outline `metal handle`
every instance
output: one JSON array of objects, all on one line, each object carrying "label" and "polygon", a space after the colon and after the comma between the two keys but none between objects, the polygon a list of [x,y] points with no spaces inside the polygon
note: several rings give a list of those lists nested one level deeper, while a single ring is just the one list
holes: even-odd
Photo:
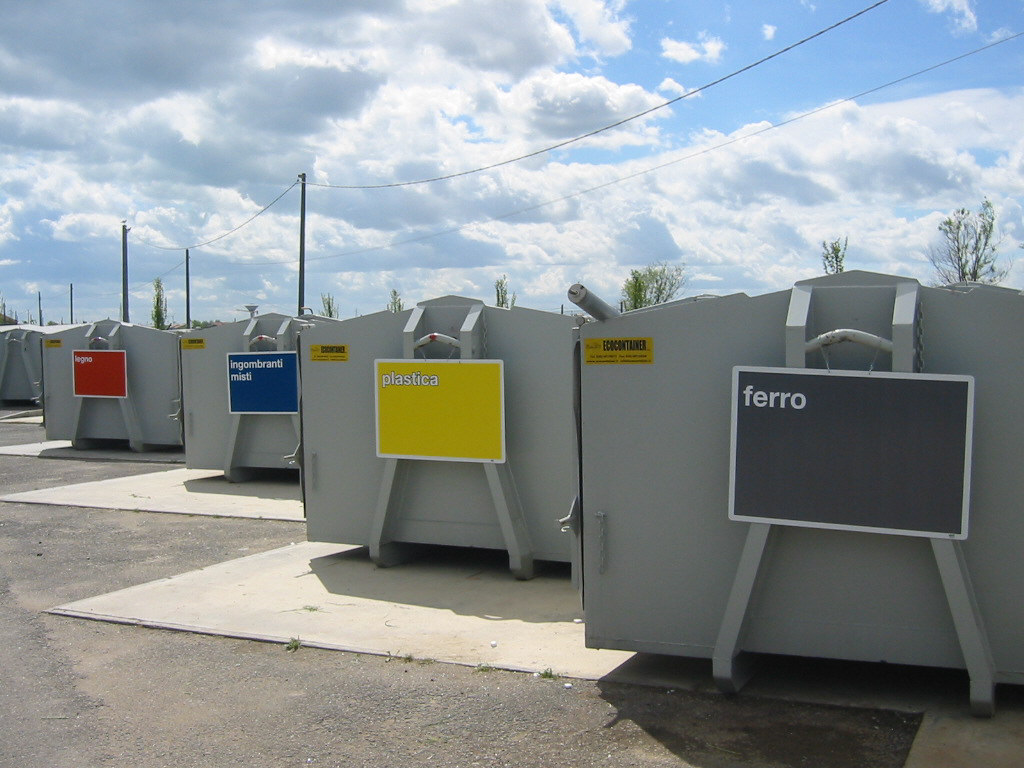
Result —
[{"label": "metal handle", "polygon": [[561,532],[566,533],[572,533],[577,536],[580,534],[581,510],[581,506],[578,494],[573,500],[569,512],[565,517],[558,519]]},{"label": "metal handle", "polygon": [[432,342],[438,341],[449,345],[455,348],[461,348],[460,340],[445,334],[435,332],[428,334],[417,340],[414,345],[414,349],[418,349]]},{"label": "metal handle", "polygon": [[822,334],[810,340],[805,343],[805,354],[836,344],[849,341],[882,351],[890,353],[893,351],[893,342],[889,340],[864,331],[853,329],[837,329]]},{"label": "metal handle", "polygon": [[276,342],[276,338],[265,334],[261,334],[256,336],[249,340],[248,346],[251,348],[255,343],[262,341],[267,341]]}]

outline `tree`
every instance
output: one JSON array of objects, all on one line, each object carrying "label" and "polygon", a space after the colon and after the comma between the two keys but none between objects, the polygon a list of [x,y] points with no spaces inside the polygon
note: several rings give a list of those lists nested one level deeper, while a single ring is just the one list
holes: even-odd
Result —
[{"label": "tree", "polygon": [[154,291],[154,298],[151,316],[152,326],[157,329],[163,330],[168,327],[167,312],[167,303],[161,279],[157,278],[153,281]]},{"label": "tree", "polygon": [[503,275],[495,281],[494,285],[496,293],[496,306],[503,308],[510,308],[516,305],[517,295],[513,292],[509,298],[508,289],[508,280],[507,275]]},{"label": "tree", "polygon": [[822,260],[825,274],[830,275],[838,274],[844,272],[845,266],[844,262],[847,248],[848,237],[844,237],[841,243],[838,238],[829,242],[822,241]]},{"label": "tree", "polygon": [[322,311],[322,316],[330,318],[338,318],[338,309],[334,297],[330,294],[325,294],[321,293]]},{"label": "tree", "polygon": [[403,311],[404,307],[398,289],[392,289],[390,293],[390,297],[387,310],[396,313]]},{"label": "tree", "polygon": [[622,287],[621,295],[623,309],[628,311],[666,302],[673,299],[686,282],[683,265],[670,265],[665,262],[656,262],[641,269],[633,269]]},{"label": "tree", "polygon": [[943,237],[939,245],[930,249],[929,259],[936,272],[940,283],[948,285],[963,282],[1000,283],[1009,272],[1009,267],[1002,268],[997,265],[998,251],[1001,240],[995,229],[996,216],[992,203],[985,197],[977,214],[962,207],[945,219],[937,226]]}]

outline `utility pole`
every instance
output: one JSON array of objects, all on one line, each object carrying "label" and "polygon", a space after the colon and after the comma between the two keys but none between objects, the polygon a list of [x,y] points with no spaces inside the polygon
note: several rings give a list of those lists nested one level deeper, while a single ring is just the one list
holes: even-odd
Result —
[{"label": "utility pole", "polygon": [[300,192],[300,222],[299,245],[298,290],[298,308],[297,315],[301,315],[305,304],[304,296],[305,288],[305,230],[306,208],[306,174],[301,172],[298,176],[301,183]]},{"label": "utility pole", "polygon": [[73,325],[74,323],[74,301],[73,282],[69,286],[70,305],[69,310],[69,323]]},{"label": "utility pole", "polygon": [[129,317],[128,273],[128,259],[127,234],[130,229],[126,226],[126,221],[122,221],[122,318],[122,322],[126,323],[130,322]]},{"label": "utility pole", "polygon": [[41,305],[41,292],[37,291],[37,301],[39,324],[40,326],[44,325],[42,310]]},{"label": "utility pole", "polygon": [[185,309],[186,313],[186,329],[191,329],[190,303],[190,284],[189,261],[189,249],[185,249],[185,299],[186,305]]}]

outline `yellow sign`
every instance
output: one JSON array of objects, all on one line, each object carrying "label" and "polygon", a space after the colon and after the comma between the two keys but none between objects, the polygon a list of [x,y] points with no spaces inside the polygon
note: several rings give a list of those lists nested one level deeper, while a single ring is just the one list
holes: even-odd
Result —
[{"label": "yellow sign", "polygon": [[503,364],[501,360],[403,360],[375,360],[375,391],[377,422],[377,455],[383,457],[502,463],[505,459]]},{"label": "yellow sign", "polygon": [[589,364],[650,364],[654,363],[653,354],[653,338],[590,338],[584,340],[584,363]]},{"label": "yellow sign", "polygon": [[48,348],[58,348],[62,347],[62,339],[44,339],[44,346]]},{"label": "yellow sign", "polygon": [[181,348],[184,350],[205,349],[206,345],[205,338],[199,337],[183,337],[181,340]]},{"label": "yellow sign", "polygon": [[310,346],[310,361],[343,362],[349,361],[349,346],[345,344],[315,344]]}]

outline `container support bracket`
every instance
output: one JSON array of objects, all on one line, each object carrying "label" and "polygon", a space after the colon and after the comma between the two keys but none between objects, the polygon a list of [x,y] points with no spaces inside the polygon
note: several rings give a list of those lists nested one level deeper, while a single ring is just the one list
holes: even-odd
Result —
[{"label": "container support bracket", "polygon": [[380,567],[390,567],[409,560],[409,545],[391,540],[390,524],[394,514],[396,492],[400,485],[401,466],[397,458],[387,458],[385,462],[376,509],[371,524],[371,529],[368,542],[371,560]]},{"label": "container support bracket", "polygon": [[235,460],[242,421],[243,414],[234,413],[230,415],[230,422],[228,430],[225,455],[223,467],[225,477],[230,482],[234,482],[239,478],[235,472]]},{"label": "container support bracket", "polygon": [[[131,450],[141,453],[144,449],[144,442],[141,428],[133,402],[132,403],[130,390],[128,397],[119,399],[119,408]],[[75,398],[74,412],[72,433],[74,437],[72,441],[73,446],[77,448],[83,447],[79,434],[81,427],[83,412],[87,401],[91,402],[93,398],[81,396]]]},{"label": "container support bracket", "polygon": [[[517,579],[526,580],[533,578],[534,572],[533,551],[512,473],[507,464],[484,463],[483,467],[499,524],[508,553],[510,570]],[[389,567],[409,560],[409,545],[391,540],[391,524],[396,512],[396,498],[400,495],[402,463],[412,460],[389,458],[385,462],[377,504],[371,525],[369,540],[369,551],[371,559],[380,567]]]},{"label": "container support bracket", "polygon": [[747,683],[754,671],[751,657],[741,650],[747,624],[750,603],[763,565],[774,525],[763,523],[750,523],[746,538],[713,653],[713,675],[718,688],[724,693],[736,693]]},{"label": "container support bracket", "polygon": [[972,714],[979,717],[993,717],[995,710],[995,697],[994,662],[983,621],[973,588],[960,542],[946,539],[931,539],[931,545],[964,658],[970,681],[970,704]]},{"label": "container support bracket", "polygon": [[[254,414],[235,413],[230,415],[231,420],[228,430],[223,468],[225,477],[231,482],[238,482],[241,478],[237,470],[242,468],[236,466],[236,461],[240,435],[242,431],[243,418],[246,418]],[[301,470],[301,422],[298,414],[281,414],[290,416],[290,422],[295,432],[297,444],[295,452],[287,456],[283,456],[282,460],[289,466],[298,466]]]},{"label": "container support bracket", "polygon": [[120,400],[120,408],[122,416],[129,439],[129,443],[130,447],[133,451],[140,452],[144,450],[144,442],[141,428],[135,407],[129,391],[129,396]]},{"label": "container support bracket", "polygon": [[502,464],[484,463],[484,469],[502,533],[508,552],[510,569],[517,580],[527,580],[534,577],[533,553],[526,524],[511,469],[507,462]]}]

